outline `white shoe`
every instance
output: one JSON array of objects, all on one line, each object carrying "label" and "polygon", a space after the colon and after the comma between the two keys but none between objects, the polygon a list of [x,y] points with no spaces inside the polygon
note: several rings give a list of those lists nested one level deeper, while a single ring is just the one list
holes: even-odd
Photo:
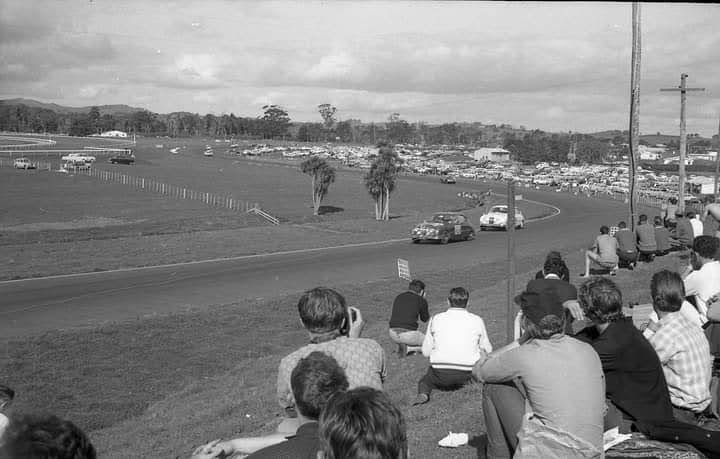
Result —
[{"label": "white shoe", "polygon": [[446,447],[450,447],[455,448],[467,444],[469,440],[468,433],[455,433],[449,432],[449,434],[438,442],[439,446]]}]

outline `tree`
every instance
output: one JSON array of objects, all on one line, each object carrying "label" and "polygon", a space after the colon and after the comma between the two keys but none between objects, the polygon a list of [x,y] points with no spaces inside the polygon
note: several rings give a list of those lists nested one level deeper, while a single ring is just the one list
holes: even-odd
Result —
[{"label": "tree", "polygon": [[263,125],[263,133],[266,138],[272,138],[285,136],[290,125],[290,118],[287,112],[281,107],[277,105],[266,105],[262,107],[264,113],[262,117]]},{"label": "tree", "polygon": [[336,122],[335,114],[337,110],[335,107],[327,103],[318,105],[318,109],[321,116],[323,120],[323,124],[326,132],[326,140]]},{"label": "tree", "polygon": [[336,176],[334,168],[325,160],[316,156],[312,156],[301,163],[300,167],[302,172],[310,176],[312,180],[312,195],[314,215],[319,215],[319,210],[321,202],[327,194],[329,187],[335,180]]},{"label": "tree", "polygon": [[376,220],[389,220],[389,203],[391,193],[395,190],[397,177],[401,167],[401,161],[396,152],[386,144],[382,143],[379,149],[379,155],[372,164],[370,169],[364,178],[366,188],[375,202],[375,216]]}]

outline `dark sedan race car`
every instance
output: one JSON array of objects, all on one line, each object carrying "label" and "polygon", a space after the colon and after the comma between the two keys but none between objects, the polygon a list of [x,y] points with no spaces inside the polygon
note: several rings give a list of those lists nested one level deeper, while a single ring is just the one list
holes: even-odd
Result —
[{"label": "dark sedan race car", "polygon": [[468,222],[467,218],[464,214],[456,212],[438,212],[433,215],[430,221],[424,221],[416,225],[411,232],[411,238],[414,243],[418,243],[422,241],[437,241],[443,244],[453,241],[474,239],[475,235],[475,230]]}]

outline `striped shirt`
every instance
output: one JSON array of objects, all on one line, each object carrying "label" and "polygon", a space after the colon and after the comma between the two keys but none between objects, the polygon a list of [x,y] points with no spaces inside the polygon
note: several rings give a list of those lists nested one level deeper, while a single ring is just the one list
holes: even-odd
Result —
[{"label": "striped shirt", "polygon": [[668,387],[672,404],[677,407],[691,410],[695,412],[702,412],[711,402],[710,386],[712,358],[710,353],[709,344],[701,328],[687,320],[680,312],[675,312],[665,315],[659,322],[659,329],[647,339],[657,353],[660,360]]}]

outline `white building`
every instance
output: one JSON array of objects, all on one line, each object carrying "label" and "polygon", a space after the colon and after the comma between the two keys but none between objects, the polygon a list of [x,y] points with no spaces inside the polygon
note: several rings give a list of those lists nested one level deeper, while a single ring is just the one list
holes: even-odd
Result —
[{"label": "white building", "polygon": [[127,133],[122,131],[114,130],[110,130],[112,131],[107,131],[100,134],[100,137],[116,137],[127,138]]},{"label": "white building", "polygon": [[639,155],[641,160],[658,160],[662,159],[663,155],[667,150],[663,147],[650,147],[643,145],[638,146]]},{"label": "white building", "polygon": [[510,152],[504,149],[500,148],[480,148],[469,155],[475,160],[478,161],[482,161],[487,160],[495,162],[506,162],[510,161]]}]

